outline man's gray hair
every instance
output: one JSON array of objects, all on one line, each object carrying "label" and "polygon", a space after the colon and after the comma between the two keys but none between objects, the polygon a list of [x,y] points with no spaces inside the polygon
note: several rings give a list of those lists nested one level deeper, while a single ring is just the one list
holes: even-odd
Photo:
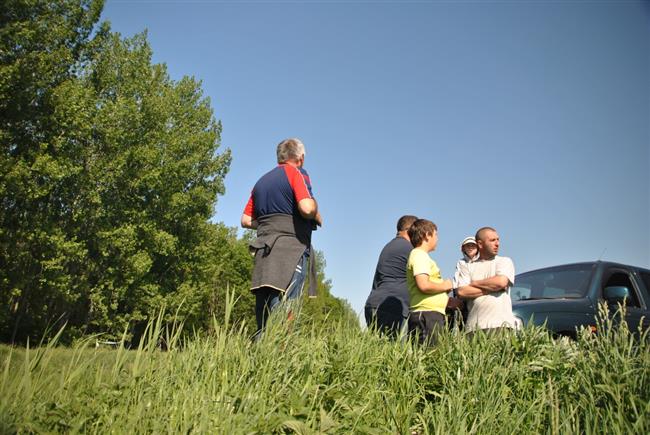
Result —
[{"label": "man's gray hair", "polygon": [[289,160],[297,160],[301,158],[305,153],[304,145],[299,139],[295,138],[290,138],[284,140],[278,144],[277,149],[277,159],[278,163],[283,163]]}]

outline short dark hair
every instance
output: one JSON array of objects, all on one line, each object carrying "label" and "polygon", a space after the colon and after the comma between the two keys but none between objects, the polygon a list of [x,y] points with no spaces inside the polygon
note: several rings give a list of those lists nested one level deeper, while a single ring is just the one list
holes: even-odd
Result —
[{"label": "short dark hair", "polygon": [[397,223],[397,232],[406,231],[407,231],[418,218],[416,216],[410,215],[405,215],[401,217],[400,217]]},{"label": "short dark hair", "polygon": [[485,231],[492,231],[496,232],[497,231],[493,228],[488,226],[484,226],[486,227],[482,227],[476,232],[475,237],[476,242],[478,243],[479,240],[483,240],[481,238],[481,233]]},{"label": "short dark hair", "polygon": [[413,247],[417,247],[421,245],[424,241],[427,236],[431,235],[438,230],[436,224],[426,219],[416,219],[411,226],[408,231],[409,238]]}]

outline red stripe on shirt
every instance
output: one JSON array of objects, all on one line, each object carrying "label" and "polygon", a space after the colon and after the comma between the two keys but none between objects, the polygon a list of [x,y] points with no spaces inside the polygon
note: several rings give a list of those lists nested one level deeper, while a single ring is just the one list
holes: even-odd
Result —
[{"label": "red stripe on shirt", "polygon": [[245,207],[243,214],[254,218],[254,202],[252,192],[250,196],[250,197]]},{"label": "red stripe on shirt", "polygon": [[312,197],[309,191],[307,183],[303,175],[299,170],[299,169],[291,165],[284,165],[284,169],[294,194],[296,201],[299,202],[304,199],[311,199]]}]

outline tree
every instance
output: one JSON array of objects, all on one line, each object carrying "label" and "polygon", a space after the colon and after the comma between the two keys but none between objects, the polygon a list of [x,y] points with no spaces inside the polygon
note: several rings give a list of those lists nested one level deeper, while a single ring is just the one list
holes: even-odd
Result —
[{"label": "tree", "polygon": [[10,1],[4,3],[0,13],[0,144],[2,148],[0,166],[0,319],[3,340],[13,339],[35,329],[43,330],[46,324],[52,322],[59,305],[76,300],[73,289],[79,282],[64,270],[74,264],[81,264],[85,255],[83,243],[68,235],[63,224],[70,207],[70,156],[75,151],[71,149],[59,149],[57,142],[57,127],[52,121],[56,108],[55,91],[75,76],[73,66],[84,64],[90,34],[101,10],[101,2],[74,2]]},{"label": "tree", "polygon": [[181,314],[192,321],[202,309],[211,276],[206,253],[214,249],[209,239],[219,230],[207,220],[212,216],[217,195],[223,193],[223,181],[230,163],[229,150],[218,155],[221,125],[215,121],[208,99],[202,97],[200,84],[189,77],[173,83],[163,65],[151,65],[151,52],[144,34],[124,41],[104,24],[95,29],[102,5],[101,1],[68,1],[62,2],[14,1],[2,12],[0,86],[0,137],[2,144],[0,191],[0,289],[2,340],[37,338],[49,327],[66,320],[69,337],[88,332],[107,332],[117,336],[126,328],[137,334],[137,324],[162,306],[181,306]]},{"label": "tree", "polygon": [[[304,293],[302,314],[308,321],[317,325],[322,328],[333,327],[337,322],[341,321],[352,328],[358,328],[359,324],[356,314],[350,305],[344,300],[331,295],[332,281],[326,278],[325,273],[326,262],[324,252],[316,250],[314,253],[314,261],[316,261],[317,289],[317,298],[310,298]],[[306,288],[310,284],[306,282]]]}]

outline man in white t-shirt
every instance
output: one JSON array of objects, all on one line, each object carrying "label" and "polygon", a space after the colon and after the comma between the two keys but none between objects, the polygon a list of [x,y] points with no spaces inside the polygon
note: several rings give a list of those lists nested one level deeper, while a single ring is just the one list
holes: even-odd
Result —
[{"label": "man in white t-shirt", "polygon": [[475,238],[479,249],[479,259],[461,266],[459,273],[457,294],[462,298],[468,300],[468,315],[465,327],[467,331],[484,330],[499,328],[515,328],[515,321],[512,311],[512,302],[510,296],[510,288],[514,283],[514,266],[511,258],[498,256],[500,240],[497,231],[490,227],[483,227],[477,231]]}]

